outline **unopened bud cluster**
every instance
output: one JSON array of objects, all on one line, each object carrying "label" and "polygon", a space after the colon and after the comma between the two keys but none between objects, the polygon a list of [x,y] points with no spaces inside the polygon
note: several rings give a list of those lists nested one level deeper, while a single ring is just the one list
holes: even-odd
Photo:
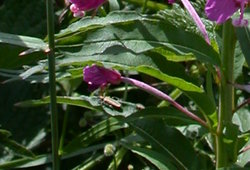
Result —
[{"label": "unopened bud cluster", "polygon": [[107,144],[104,148],[104,155],[108,157],[111,156],[113,156],[115,154],[116,148],[113,144]]}]

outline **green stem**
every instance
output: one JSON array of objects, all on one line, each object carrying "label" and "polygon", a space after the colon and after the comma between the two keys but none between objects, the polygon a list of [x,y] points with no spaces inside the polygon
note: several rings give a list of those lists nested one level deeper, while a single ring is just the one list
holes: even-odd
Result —
[{"label": "green stem", "polygon": [[117,170],[117,164],[116,157],[117,156],[113,155],[114,168],[114,170]]},{"label": "green stem", "polygon": [[98,10],[100,13],[102,17],[108,16],[107,15],[107,14],[104,8],[102,7],[101,6]]},{"label": "green stem", "polygon": [[64,141],[67,127],[68,118],[69,114],[68,107],[67,105],[66,108],[67,106],[66,111],[64,115],[63,125],[62,129],[62,133],[60,138],[59,151],[59,155],[61,155],[63,150]]},{"label": "green stem", "polygon": [[[147,3],[147,8],[152,9],[150,10],[155,10],[155,11],[167,9],[169,8],[168,6],[161,3],[153,2],[155,1],[150,1],[148,0]],[[144,0],[123,0],[128,2],[130,3],[137,4],[135,5],[143,6],[145,2]]]},{"label": "green stem", "polygon": [[142,9],[142,13],[144,14],[145,13],[147,8],[147,4],[148,0],[144,0],[143,8]]},{"label": "green stem", "polygon": [[59,170],[59,165],[58,146],[58,118],[57,114],[56,97],[56,89],[55,70],[55,59],[54,50],[55,46],[54,41],[54,15],[53,0],[46,0],[46,4],[47,22],[48,39],[49,47],[48,57],[49,67],[49,75],[50,95],[50,106],[51,120],[51,124],[52,144],[52,156],[53,170]]},{"label": "green stem", "polygon": [[[128,92],[128,83],[125,83],[125,89],[123,95],[123,100],[126,101],[127,100]],[[125,77],[128,77],[128,72],[126,69],[124,72]]]},{"label": "green stem", "polygon": [[[181,92],[178,88],[174,89],[169,95],[173,100],[175,100],[179,98],[182,94],[182,90]],[[170,105],[171,104],[167,101],[164,100],[158,104],[157,107],[166,107]]]},{"label": "green stem", "polygon": [[225,167],[227,167],[230,163],[230,156],[228,152],[227,151],[227,146],[225,142],[223,140],[223,131],[226,127],[226,125],[231,124],[232,118],[232,111],[234,108],[234,91],[233,86],[228,83],[228,82],[232,82],[233,84],[234,79],[233,75],[234,65],[234,53],[236,40],[234,27],[232,25],[230,20],[223,25],[223,43],[221,57],[222,55],[221,62],[222,60],[221,71],[221,80],[220,89],[219,108],[218,123],[216,139],[216,168]]}]

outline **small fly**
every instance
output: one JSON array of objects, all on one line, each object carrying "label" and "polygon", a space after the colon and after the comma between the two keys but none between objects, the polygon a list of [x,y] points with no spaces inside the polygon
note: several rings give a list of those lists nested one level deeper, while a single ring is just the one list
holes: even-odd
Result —
[{"label": "small fly", "polygon": [[106,96],[108,97],[100,96],[99,97],[103,102],[116,108],[119,109],[121,108],[121,103],[119,103],[119,102],[115,100],[110,97]]}]

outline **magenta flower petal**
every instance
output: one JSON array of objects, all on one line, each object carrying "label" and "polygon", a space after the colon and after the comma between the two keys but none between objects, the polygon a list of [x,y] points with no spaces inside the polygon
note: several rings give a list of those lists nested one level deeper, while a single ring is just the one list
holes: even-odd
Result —
[{"label": "magenta flower petal", "polygon": [[104,3],[107,1],[105,0],[69,0],[73,5],[74,3],[76,7],[80,9],[78,10],[86,11],[96,9]]},{"label": "magenta flower petal", "polygon": [[95,65],[91,65],[93,66],[88,66],[83,69],[83,71],[84,81],[88,83],[91,89],[94,89],[105,86],[109,83],[112,84],[119,84],[121,80],[121,76],[119,72],[115,71],[116,70],[109,69]]},{"label": "magenta flower petal", "polygon": [[95,9],[99,8],[102,4],[106,2],[108,0],[69,0],[72,4],[70,8],[72,12],[73,12],[75,17],[80,17],[84,16],[84,11],[94,10]]},{"label": "magenta flower petal", "polygon": [[77,5],[73,4],[70,6],[70,10],[73,12],[73,16],[76,17],[83,17],[85,15],[84,11],[80,11],[76,6]]},{"label": "magenta flower petal", "polygon": [[210,20],[215,21],[219,24],[224,22],[232,16],[239,8],[239,7],[238,3],[234,0],[207,0],[206,6],[205,9],[206,14]]},{"label": "magenta flower petal", "polygon": [[193,19],[203,35],[207,43],[210,44],[210,42],[205,26],[202,22],[200,18],[191,4],[188,0],[181,0],[184,6],[187,10]]},{"label": "magenta flower petal", "polygon": [[240,13],[241,13],[239,18],[233,19],[233,22],[232,22],[234,26],[244,26],[248,25],[248,20],[244,19],[243,16],[245,7],[250,1],[250,0],[208,0],[206,4],[205,12],[210,20],[215,21],[219,24],[223,23],[227,20],[239,9],[240,9]]},{"label": "magenta flower petal", "polygon": [[245,3],[246,4],[250,2],[250,0],[242,0],[240,3],[240,11],[241,13],[239,18],[235,19],[234,18],[232,22],[234,26],[247,26],[248,24],[248,20],[244,19],[243,18],[244,11],[245,7]]}]

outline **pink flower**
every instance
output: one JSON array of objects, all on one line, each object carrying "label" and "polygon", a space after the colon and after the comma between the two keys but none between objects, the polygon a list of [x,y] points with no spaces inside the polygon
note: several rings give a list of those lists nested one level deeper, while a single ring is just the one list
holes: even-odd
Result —
[{"label": "pink flower", "polygon": [[108,84],[119,84],[121,80],[121,76],[120,73],[114,70],[105,68],[103,67],[98,66],[94,64],[95,65],[89,66],[88,66],[83,69],[84,81],[88,83],[90,89],[96,89],[100,87],[104,87]]},{"label": "pink flower", "polygon": [[246,4],[250,2],[250,0],[207,0],[205,11],[207,15],[210,20],[215,21],[219,24],[223,23],[231,17],[234,13],[240,9],[240,11],[241,13],[239,18],[233,20],[233,25],[238,26],[246,26],[248,23],[248,21],[244,19],[243,18],[244,9]]},{"label": "pink flower", "polygon": [[114,84],[118,84],[121,82],[127,83],[131,85],[133,85],[151,94],[159,98],[167,101],[182,112],[191,118],[202,124],[203,126],[207,127],[207,126],[206,122],[201,119],[197,116],[191,112],[189,111],[174,100],[169,96],[161,91],[143,82],[130,78],[126,77],[122,77],[119,72],[115,71],[116,70],[109,69],[95,65],[91,65],[93,66],[88,66],[83,69],[83,73],[84,81],[86,81],[90,86],[90,88],[95,89],[101,87],[101,88],[105,86],[109,83]]},{"label": "pink flower", "polygon": [[85,15],[84,11],[94,10],[98,9],[101,5],[107,1],[108,0],[69,0],[70,3],[72,3],[71,7],[70,5],[70,10],[74,13],[74,17],[81,17]]}]

